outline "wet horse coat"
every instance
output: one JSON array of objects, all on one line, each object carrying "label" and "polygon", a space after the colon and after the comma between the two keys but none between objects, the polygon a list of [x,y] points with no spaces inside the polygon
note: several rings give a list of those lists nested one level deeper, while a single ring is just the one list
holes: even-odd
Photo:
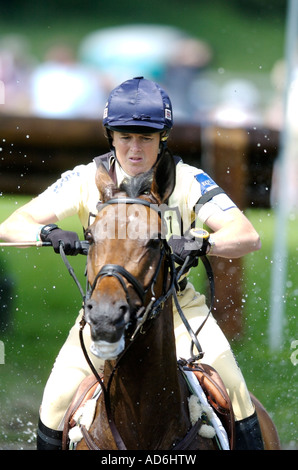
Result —
[{"label": "wet horse coat", "polygon": [[[145,176],[139,180],[135,179],[135,188],[129,188],[130,193],[117,192],[105,169],[100,167],[97,174],[97,183],[104,207],[99,206],[99,211],[94,223],[88,229],[87,237],[90,242],[87,270],[91,291],[85,306],[85,317],[90,326],[94,353],[105,358],[104,383],[108,385],[108,398],[113,424],[119,434],[120,444],[127,449],[175,449],[192,428],[188,407],[189,390],[177,363],[174,333],[171,296],[167,295],[171,286],[167,258],[164,249],[162,219],[157,211],[150,208],[149,204],[159,205],[166,202],[175,185],[175,162],[161,159],[158,163],[149,189]],[[88,433],[98,449],[119,449],[112,432],[106,406],[102,396],[98,402],[95,419]],[[196,432],[187,449],[214,449],[212,440],[200,437]],[[145,322],[144,312],[151,301],[153,305],[158,305],[156,312],[148,311],[148,318]],[[143,324],[131,341],[131,334],[143,319]],[[133,230],[142,236],[133,237],[128,234],[129,229]],[[78,445],[78,449],[88,448],[84,440]],[[127,201],[127,197],[140,199],[140,203],[134,199]],[[159,298],[163,298],[162,304],[158,304]]]},{"label": "wet horse coat", "polygon": [[[85,431],[83,440],[78,444],[77,449],[110,450],[114,449],[171,450],[217,449],[213,440],[201,437],[197,432],[202,423],[200,419],[192,428],[188,407],[189,391],[183,376],[177,364],[173,323],[171,290],[172,280],[169,271],[169,260],[162,239],[163,232],[162,219],[157,211],[150,208],[150,204],[163,204],[168,198],[175,184],[175,170],[173,162],[165,162],[161,159],[156,168],[151,186],[144,186],[145,179],[134,180],[134,187],[128,187],[129,193],[118,193],[104,167],[100,167],[97,174],[97,185],[103,200],[95,221],[86,233],[90,243],[88,259],[88,279],[91,286],[85,305],[85,318],[90,325],[94,353],[102,356],[105,360],[103,393],[98,401],[94,420],[89,432]],[[259,419],[266,449],[275,450],[280,449],[279,439],[274,425],[267,412],[256,398],[252,396]],[[127,237],[128,224],[137,220],[135,230],[142,233],[141,237]]]}]

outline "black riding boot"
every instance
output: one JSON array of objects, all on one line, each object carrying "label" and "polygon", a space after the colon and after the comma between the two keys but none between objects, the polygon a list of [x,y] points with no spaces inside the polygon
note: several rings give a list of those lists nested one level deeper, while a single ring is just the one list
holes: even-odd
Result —
[{"label": "black riding boot", "polygon": [[258,419],[256,412],[254,414],[240,421],[235,421],[235,450],[264,450],[264,447],[260,427]]},{"label": "black riding boot", "polygon": [[62,431],[53,430],[49,428],[42,423],[40,419],[39,420],[37,434],[37,450],[62,450]]}]

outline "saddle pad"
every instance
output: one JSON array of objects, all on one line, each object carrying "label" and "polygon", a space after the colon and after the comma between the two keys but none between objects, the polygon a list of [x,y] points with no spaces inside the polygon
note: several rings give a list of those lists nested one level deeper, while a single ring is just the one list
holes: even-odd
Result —
[{"label": "saddle pad", "polygon": [[197,380],[201,387],[206,397],[209,404],[217,415],[222,423],[228,435],[230,449],[234,449],[234,427],[235,423],[234,419],[234,415],[230,398],[223,382],[216,370],[207,364],[201,364],[196,366],[192,369],[190,366],[189,370]]},{"label": "saddle pad", "polygon": [[67,446],[69,430],[76,425],[76,421],[74,420],[74,416],[81,407],[89,400],[93,397],[96,390],[98,386],[98,381],[94,375],[90,375],[85,378],[80,385],[77,390],[76,394],[75,394],[66,414],[64,423],[63,436],[62,449],[67,451]]}]

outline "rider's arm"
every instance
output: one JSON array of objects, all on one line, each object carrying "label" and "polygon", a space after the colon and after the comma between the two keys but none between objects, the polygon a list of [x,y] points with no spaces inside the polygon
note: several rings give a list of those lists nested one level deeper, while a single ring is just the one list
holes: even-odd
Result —
[{"label": "rider's arm", "polygon": [[44,201],[42,201],[38,198],[35,198],[11,214],[5,221],[0,224],[0,239],[7,242],[37,241],[41,226],[50,223],[55,223],[57,219],[56,215],[50,210],[45,209]]},{"label": "rider's arm", "polygon": [[235,207],[228,210],[219,212],[209,217],[206,221],[206,225],[214,232],[211,237],[213,245],[210,254],[227,258],[238,258],[261,248],[260,237],[250,222],[242,212],[237,208]]},{"label": "rider's arm", "polygon": [[[73,169],[62,174],[60,179],[55,182],[40,195],[22,207],[18,209],[0,225],[0,239],[8,242],[29,241],[34,242],[37,238],[41,227],[47,224],[56,222],[79,212],[80,207],[85,205],[81,203],[81,198],[88,201],[89,191],[93,190],[92,197],[97,204],[98,191],[95,184],[95,164],[93,161],[91,164],[78,166]],[[86,208],[87,220],[89,211],[94,209]]]}]

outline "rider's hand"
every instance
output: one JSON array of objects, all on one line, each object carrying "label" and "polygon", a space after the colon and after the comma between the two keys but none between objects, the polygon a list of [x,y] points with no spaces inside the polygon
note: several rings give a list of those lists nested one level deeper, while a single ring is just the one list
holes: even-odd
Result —
[{"label": "rider's hand", "polygon": [[41,228],[40,237],[42,241],[51,243],[56,254],[60,252],[59,247],[60,243],[63,245],[63,249],[66,255],[76,255],[80,253],[81,247],[80,241],[76,232],[61,230],[57,225],[53,224],[49,224]]},{"label": "rider's hand", "polygon": [[188,267],[197,266],[198,262],[198,257],[206,255],[210,251],[211,245],[209,241],[209,234],[204,230],[193,232],[193,233],[197,233],[195,237],[187,236],[178,238],[174,238],[173,234],[168,241],[168,243],[172,250],[174,259],[174,261],[178,264],[182,266],[188,256],[190,256]]}]

